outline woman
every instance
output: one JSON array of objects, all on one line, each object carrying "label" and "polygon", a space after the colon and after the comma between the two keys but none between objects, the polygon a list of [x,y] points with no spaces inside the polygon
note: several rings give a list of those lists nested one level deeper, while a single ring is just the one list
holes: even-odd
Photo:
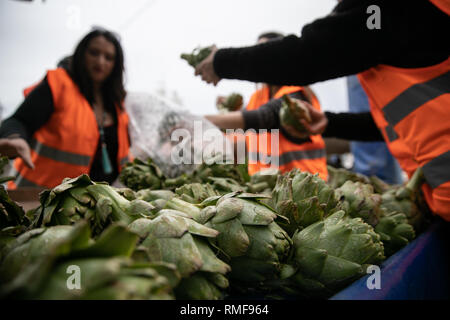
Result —
[{"label": "woman", "polygon": [[93,180],[111,183],[117,178],[121,165],[128,161],[129,146],[128,129],[128,117],[123,108],[123,101],[126,94],[123,83],[124,57],[120,43],[114,34],[104,29],[95,29],[86,35],[77,46],[68,67],[48,71],[44,79],[31,91],[15,113],[1,125],[0,132],[0,153],[16,159],[13,164],[17,174],[16,182],[10,183],[9,188],[27,186],[51,188],[59,184],[66,177],[75,177],[84,173],[89,174]]}]

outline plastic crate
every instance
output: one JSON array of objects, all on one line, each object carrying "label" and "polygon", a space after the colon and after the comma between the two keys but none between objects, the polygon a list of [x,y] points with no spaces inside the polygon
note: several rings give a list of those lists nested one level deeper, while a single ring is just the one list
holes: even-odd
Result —
[{"label": "plastic crate", "polygon": [[386,260],[381,266],[381,271],[380,275],[381,283],[380,289],[368,289],[367,281],[372,274],[370,274],[356,281],[351,285],[330,298],[332,300],[427,300],[450,299],[450,223],[437,218],[429,228],[411,243],[401,250]]}]

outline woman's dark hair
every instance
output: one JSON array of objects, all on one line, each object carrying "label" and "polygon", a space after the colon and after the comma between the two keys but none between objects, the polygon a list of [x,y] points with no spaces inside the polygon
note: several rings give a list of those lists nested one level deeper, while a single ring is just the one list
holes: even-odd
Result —
[{"label": "woman's dark hair", "polygon": [[85,53],[91,40],[99,36],[103,36],[107,40],[113,44],[115,48],[115,56],[114,67],[111,73],[102,86],[102,90],[105,108],[114,114],[115,110],[114,105],[118,105],[122,109],[122,103],[126,95],[123,81],[124,69],[124,56],[123,51],[117,36],[110,31],[100,28],[96,28],[87,34],[78,44],[72,57],[70,65],[68,70],[73,80],[78,86],[81,92],[91,104],[93,101],[93,90],[92,81],[89,76],[85,66]]}]

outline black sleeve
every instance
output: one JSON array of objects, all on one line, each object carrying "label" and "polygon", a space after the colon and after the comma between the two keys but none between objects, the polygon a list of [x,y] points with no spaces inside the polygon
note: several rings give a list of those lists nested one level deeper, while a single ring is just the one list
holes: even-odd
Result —
[{"label": "black sleeve", "polygon": [[[294,143],[300,144],[312,141],[308,138],[304,139],[293,137],[286,131],[280,126],[279,111],[282,105],[282,99],[271,99],[269,102],[255,110],[247,111],[246,110],[242,111],[243,116],[244,120],[244,130],[253,129],[255,130],[264,129],[270,130],[275,129],[279,129],[284,136],[290,141]],[[300,91],[289,94],[290,97],[305,100],[304,96]]]},{"label": "black sleeve", "polygon": [[[383,137],[369,112],[359,113],[338,113],[324,112],[328,119],[328,124],[326,129],[322,136],[325,137],[331,137],[354,141],[384,141]],[[292,137],[280,126],[279,113],[281,106],[281,99],[273,99],[256,110],[247,111],[243,111],[245,130],[252,129],[278,129],[291,141],[299,144],[309,140],[304,140]]]},{"label": "black sleeve", "polygon": [[384,141],[383,137],[372,117],[370,112],[356,113],[338,113],[324,112],[328,119],[328,124],[326,129],[322,136],[325,137],[331,137],[354,141],[363,141],[367,142],[372,141]]},{"label": "black sleeve", "polygon": [[[446,14],[440,11],[428,0],[415,1],[397,0],[344,0],[338,4],[332,13],[303,27],[301,37],[290,35],[282,39],[244,48],[230,48],[218,50],[213,61],[215,71],[220,78],[237,79],[281,85],[306,85],[317,82],[358,73],[381,63],[404,67],[416,67],[434,64],[448,57],[450,42],[445,40],[448,36],[450,20]],[[367,8],[371,5],[376,5],[380,8],[381,18],[381,29],[368,29],[367,24],[368,17]]]},{"label": "black sleeve", "polygon": [[4,138],[13,135],[17,135],[29,142],[33,134],[49,120],[54,110],[54,105],[51,91],[46,76],[29,94],[22,103],[13,115],[3,122],[0,128],[0,137]]}]

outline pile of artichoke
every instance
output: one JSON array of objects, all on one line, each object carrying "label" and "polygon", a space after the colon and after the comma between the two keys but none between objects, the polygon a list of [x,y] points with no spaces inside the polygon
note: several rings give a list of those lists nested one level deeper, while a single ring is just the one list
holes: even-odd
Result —
[{"label": "pile of artichoke", "polygon": [[[86,175],[64,180],[61,184],[40,194],[40,206],[26,213],[11,199],[4,188],[0,189],[0,297],[19,299],[223,299],[242,294],[268,297],[327,298],[365,274],[368,266],[381,263],[414,239],[423,220],[418,201],[421,175],[419,171],[406,186],[385,186],[376,190],[370,179],[350,178],[343,182],[335,176],[328,184],[317,175],[295,170],[282,174],[277,170],[269,170],[249,176],[245,165],[203,164],[191,173],[168,179],[151,159],[144,161],[138,159],[126,165],[119,178],[127,187],[119,188],[93,181]],[[82,274],[81,280],[76,277],[77,272]]]}]

